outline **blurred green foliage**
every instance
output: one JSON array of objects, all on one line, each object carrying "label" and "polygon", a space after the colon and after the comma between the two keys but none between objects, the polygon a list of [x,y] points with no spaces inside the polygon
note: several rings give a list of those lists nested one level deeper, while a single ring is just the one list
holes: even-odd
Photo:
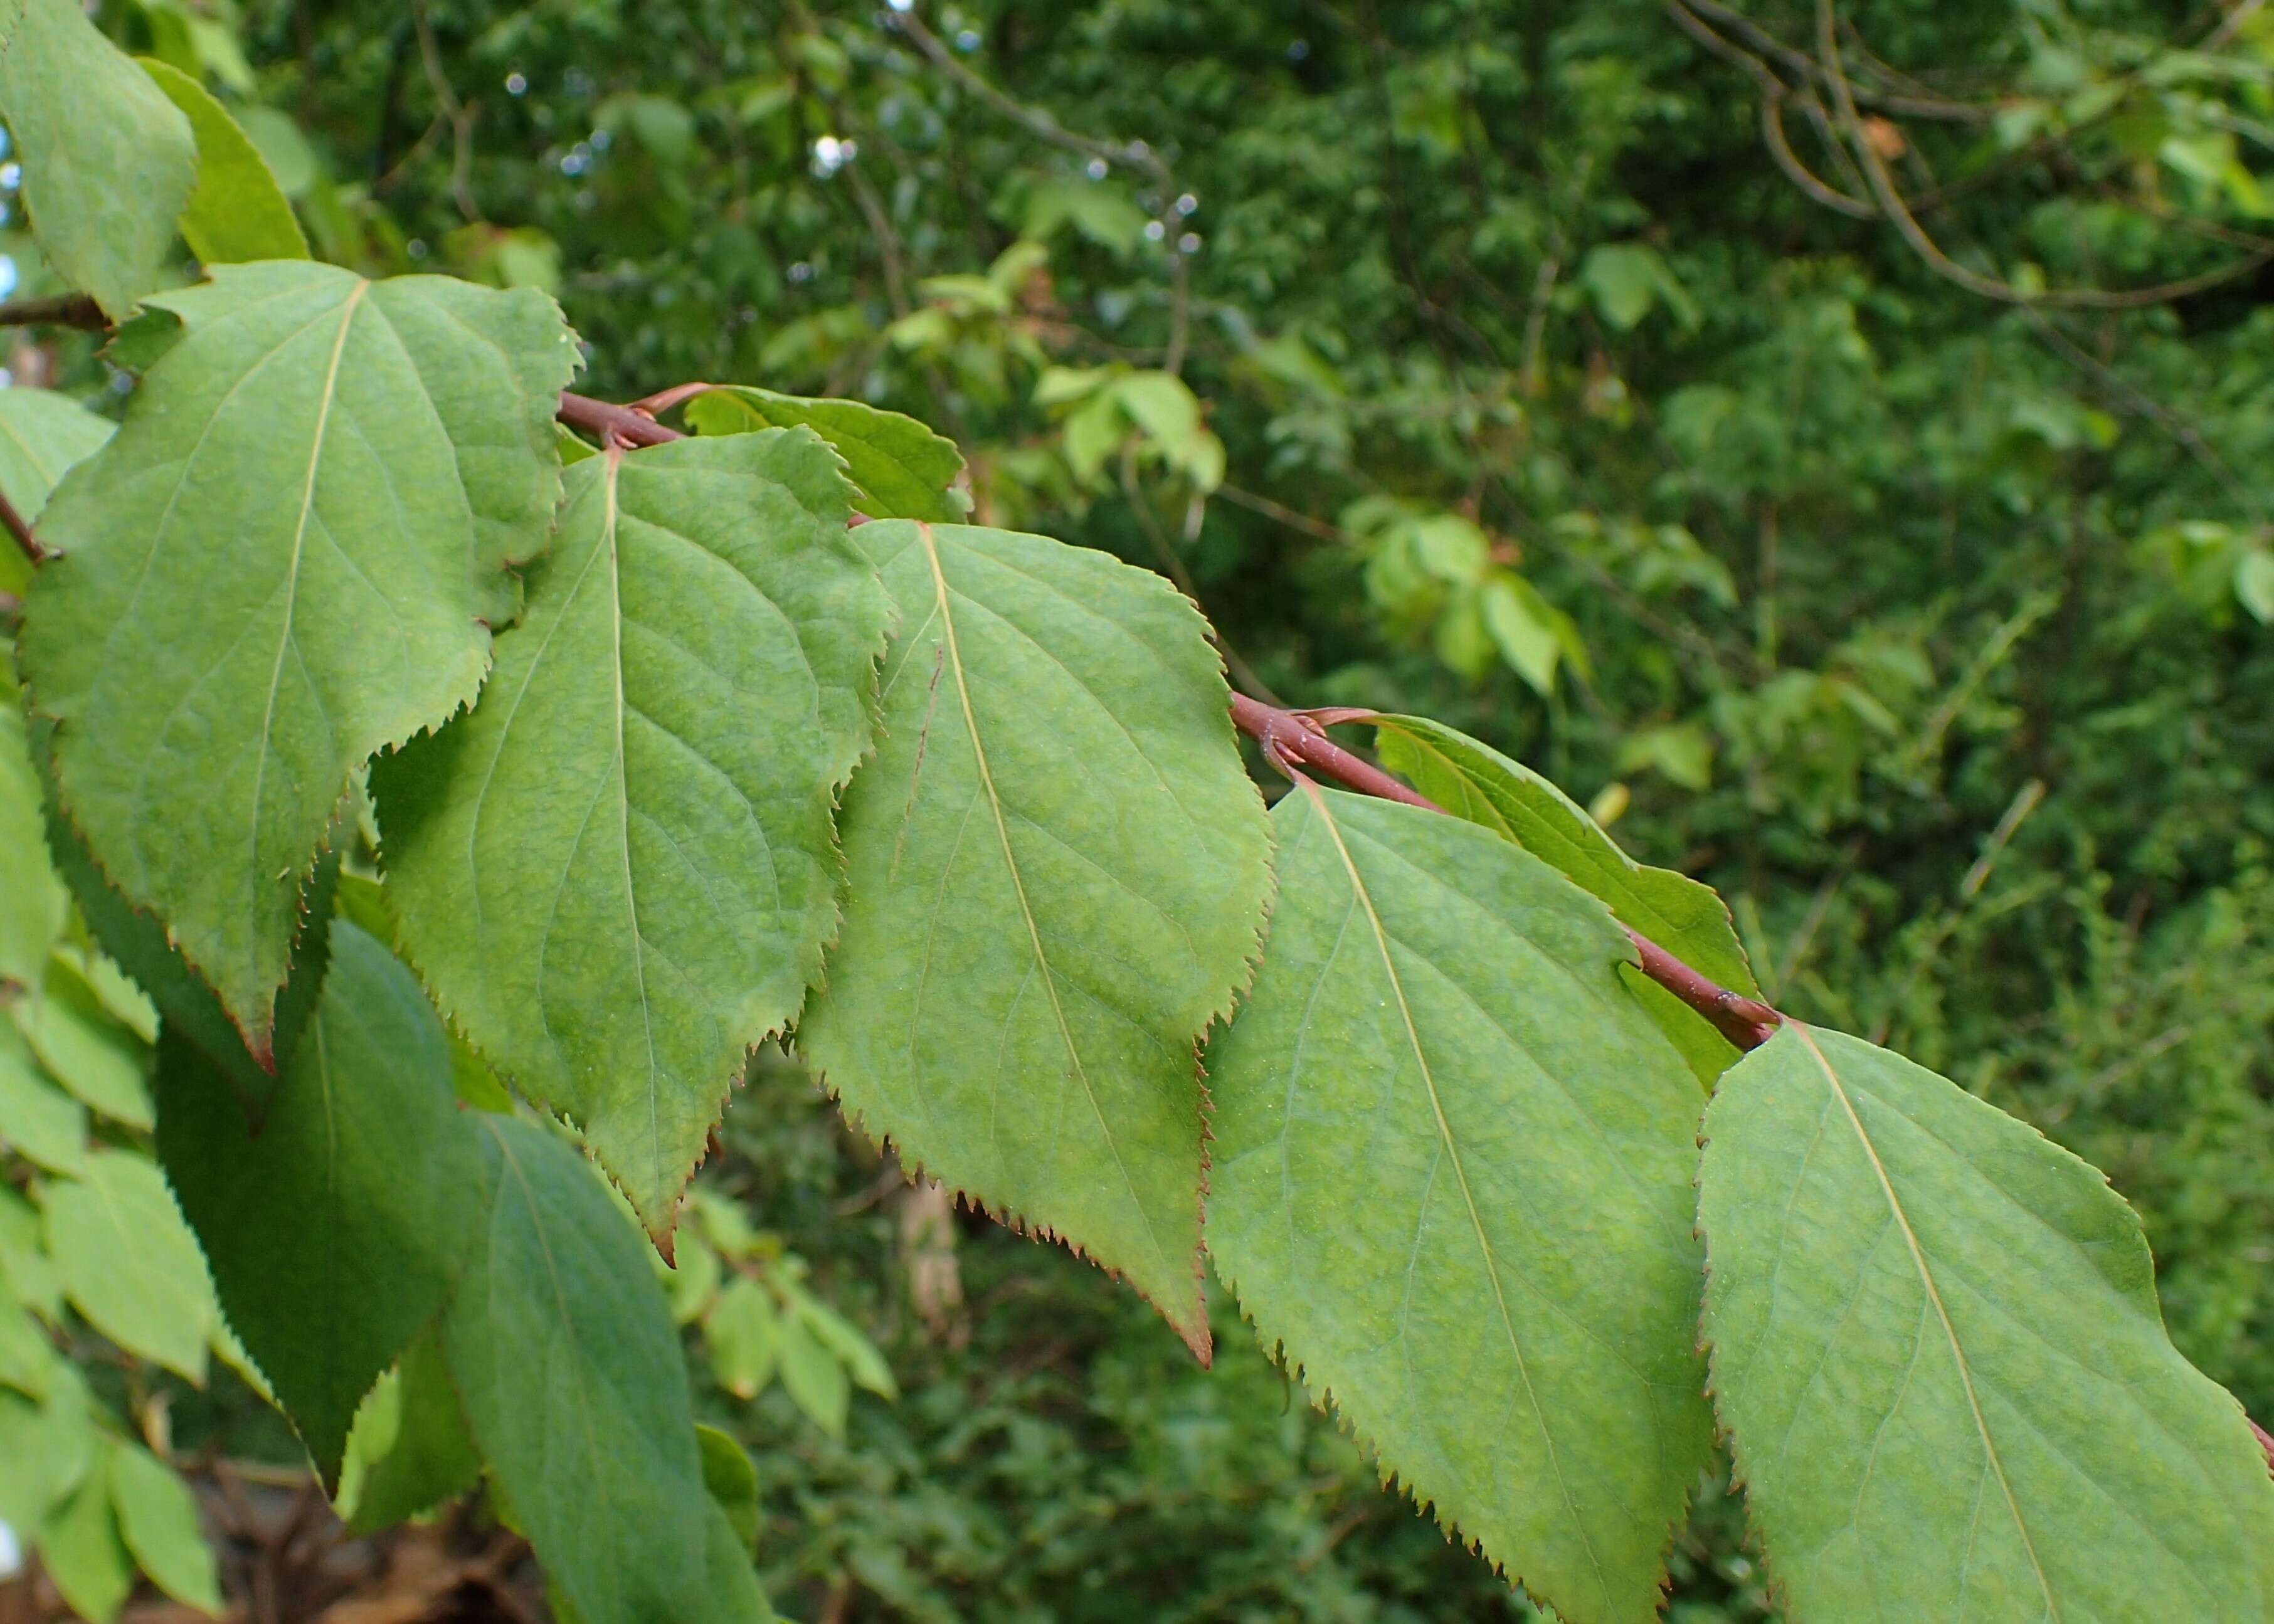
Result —
[{"label": "blurred green foliage", "polygon": [[[2021,0],[2012,7],[1511,0],[918,0],[914,10],[809,0],[453,0],[380,8],[332,0],[109,0],[107,25],[232,99],[328,259],[552,288],[590,347],[586,390],[624,400],[696,379],[859,396],[933,423],[971,459],[977,516],[1108,548],[1186,583],[1221,628],[1236,676],[1290,700],[1435,714],[1523,757],[1593,806],[1634,853],[1719,886],[1773,1000],[1905,1049],[2098,1162],[2146,1217],[2177,1342],[2263,1417],[2274,1406],[2274,309],[2263,172],[2274,136],[2274,17],[2247,4]],[[1218,1304],[1219,1368],[1203,1374],[1145,1308],[1071,1258],[943,1210],[852,1141],[797,1073],[761,1063],[705,1188],[742,1200],[758,1233],[717,1244],[770,1282],[764,1308],[738,1297],[708,1415],[754,1449],[772,1593],[802,1619],[1375,1620],[1529,1616],[1499,1581],[1392,1495]],[[1675,1620],[1766,1617],[1734,1503],[1708,1485],[1675,1565]],[[884,1348],[892,1373],[864,1384],[853,1354],[795,1387],[751,1352],[749,1324],[810,1287]],[[104,368],[67,348],[63,380],[93,397]],[[1898,194],[1940,264],[1884,216]],[[718,1298],[689,1312],[717,1348]]]}]

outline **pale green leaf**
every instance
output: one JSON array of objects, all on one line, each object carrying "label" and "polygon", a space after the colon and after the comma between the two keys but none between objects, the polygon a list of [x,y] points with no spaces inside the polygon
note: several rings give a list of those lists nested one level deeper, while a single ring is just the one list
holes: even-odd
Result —
[{"label": "pale green leaf", "polygon": [[[1713,889],[1673,871],[1638,864],[1585,811],[1547,778],[1466,735],[1428,718],[1386,715],[1370,718],[1382,760],[1446,811],[1490,830],[1531,852],[1607,904],[1619,921],[1728,989],[1758,999],[1760,992],[1725,906]],[[1709,1083],[1736,1058],[1736,1049],[1706,1021],[1659,986],[1630,973],[1627,981],[1703,1080]]]},{"label": "pale green leaf", "polygon": [[849,1377],[859,1386],[890,1401],[898,1398],[898,1386],[882,1353],[858,1327],[802,1287],[793,1283],[785,1290],[797,1315],[808,1329],[844,1365]]},{"label": "pale green leaf", "polygon": [[109,440],[116,426],[66,395],[35,387],[17,386],[0,389],[0,490],[27,522],[36,522],[55,486],[70,467],[93,455]]},{"label": "pale green leaf", "polygon": [[439,1338],[430,1330],[415,1339],[395,1370],[389,1371],[365,1400],[349,1437],[338,1502],[339,1514],[353,1533],[366,1534],[416,1516],[471,1490],[478,1483],[481,1467],[443,1360]]},{"label": "pale green leaf", "polygon": [[23,166],[23,198],[44,256],[68,282],[90,294],[115,321],[160,283],[175,236],[175,221],[191,194],[196,167],[195,147],[187,121],[138,67],[102,36],[75,0],[6,0],[0,4],[0,103]]},{"label": "pale green leaf", "polygon": [[374,767],[386,864],[405,948],[455,1023],[521,1092],[573,1117],[652,1231],[668,1234],[677,1199],[751,1047],[795,1015],[834,923],[838,861],[832,841],[832,807],[870,736],[869,697],[890,606],[845,529],[847,493],[834,458],[809,430],[779,430],[614,452],[573,467],[557,546],[531,574],[527,623],[500,642],[498,667],[474,715]]},{"label": "pale green leaf", "polygon": [[230,113],[197,79],[165,62],[146,57],[139,62],[158,87],[189,120],[197,152],[197,182],[179,222],[182,233],[192,252],[205,264],[309,258],[308,245],[287,198],[262,154]]},{"label": "pale green leaf", "polygon": [[1542,862],[1469,823],[1398,804],[1304,786],[1277,808],[1279,887],[1268,953],[1248,1001],[1208,1056],[1216,1115],[1208,1234],[1211,1256],[1262,1335],[1437,1516],[1573,1624],[1653,1620],[1664,1579],[1663,1558],[1712,1439],[1694,1338],[1699,1282],[1690,1192],[1699,1094],[1678,1058],[1620,981],[1631,948],[1603,908]]},{"label": "pale green leaf", "polygon": [[784,1317],[777,1327],[777,1349],[780,1378],[784,1389],[801,1410],[832,1438],[843,1438],[849,1407],[850,1382],[844,1366],[799,1318]]},{"label": "pale green leaf", "polygon": [[62,559],[42,568],[24,608],[23,662],[36,708],[58,722],[53,756],[64,808],[126,899],[156,914],[262,1054],[300,913],[300,890],[357,769],[373,752],[442,723],[474,696],[488,661],[488,631],[514,607],[507,562],[538,552],[548,534],[559,474],[551,421],[575,353],[554,306],[541,293],[495,291],[433,276],[371,282],[333,267],[282,261],[215,267],[212,282],[152,300],[184,320],[180,339],[149,370],[120,432],[57,488],[43,529]]},{"label": "pale green leaf", "polygon": [[220,1071],[169,1034],[160,1050],[158,1147],[170,1181],[204,1247],[228,1318],[300,1433],[328,1485],[335,1486],[350,1425],[367,1390],[440,1309],[459,1267],[481,1169],[479,1147],[452,1094],[450,1050],[442,1025],[409,971],[369,934],[343,919],[332,922],[330,963],[314,1019],[274,1093],[256,1116]]},{"label": "pale green leaf", "polygon": [[146,1079],[148,1050],[138,1036],[108,1015],[98,994],[76,966],[58,954],[49,959],[41,995],[17,999],[9,1013],[49,1075],[94,1111],[132,1128],[148,1128],[154,1121]]},{"label": "pale green leaf", "polygon": [[85,1107],[47,1080],[41,1072],[28,1045],[12,1026],[0,1027],[0,1143],[50,1171],[69,1175],[82,1172],[85,1164],[87,1121]]},{"label": "pale green leaf", "polygon": [[[41,789],[29,754],[25,719],[4,643],[0,643],[0,982],[35,990],[41,984],[49,956],[64,927],[69,901],[50,862],[42,835]],[[4,467],[0,467],[0,484],[13,496]],[[0,390],[0,402],[11,392]]]},{"label": "pale green leaf", "polygon": [[2095,1169],[1944,1079],[1853,1037],[1792,1024],[1729,1071],[1708,1112],[1698,1208],[1709,1265],[1705,1320],[1718,1417],[1730,1436],[1754,1525],[1796,1624],[1843,1624],[1859,1619],[2007,1620],[2260,1620],[2274,1615],[2274,1480],[2236,1402],[2174,1350],[2160,1320],[2150,1256],[2136,1216]]},{"label": "pale green leaf", "polygon": [[[132,1593],[135,1581],[133,1560],[123,1539],[110,1497],[107,1462],[96,1462],[62,1502],[52,1509],[40,1530],[38,1544],[43,1568],[72,1612],[90,1624],[110,1624]],[[106,1455],[119,1446],[103,1440],[96,1447]]]},{"label": "pale green leaf", "polygon": [[[47,1335],[27,1308],[19,1304],[4,1285],[0,1285],[0,1386],[34,1401],[45,1401],[52,1389],[53,1373],[58,1357]],[[0,1522],[8,1521],[4,1509],[0,1507]],[[0,1448],[0,1458],[8,1458],[8,1451]]]},{"label": "pale green leaf", "polygon": [[63,1311],[63,1289],[53,1261],[45,1250],[42,1217],[39,1209],[11,1186],[0,1184],[0,1281],[11,1296],[52,1324],[59,1320]]},{"label": "pale green leaf", "polygon": [[116,1149],[92,1153],[83,1178],[53,1180],[46,1188],[43,1215],[46,1246],[72,1303],[94,1328],[127,1351],[159,1363],[200,1384],[207,1371],[208,1338],[218,1317],[206,1263],[154,1163],[141,1154]]},{"label": "pale green leaf", "polygon": [[885,665],[879,754],[853,781],[840,823],[848,870],[845,926],[825,982],[801,1026],[798,1048],[868,1132],[997,1214],[1052,1234],[1133,1282],[1197,1350],[1209,1345],[1198,1280],[1201,1106],[1193,1044],[1247,977],[1268,891],[1268,823],[1231,742],[1226,688],[1198,612],[1164,580],[1092,551],[989,530],[877,523],[854,531],[883,571],[902,627]]},{"label": "pale green leaf", "polygon": [[2234,564],[2233,590],[2238,601],[2262,624],[2274,624],[2274,553],[2262,548],[2253,548],[2240,553]]},{"label": "pale green leaf", "polygon": [[749,1617],[756,1583],[745,1559],[718,1584],[707,1552],[710,1500],[704,1488],[680,1344],[637,1236],[582,1157],[553,1132],[520,1121],[475,1115],[491,1163],[465,1274],[442,1323],[443,1351],[480,1453],[549,1577],[588,1624],[702,1624]]},{"label": "pale green leaf", "polygon": [[40,1402],[12,1390],[0,1389],[0,1460],[8,1462],[8,1470],[0,1472],[0,1521],[23,1535],[36,1530],[48,1512],[86,1479],[94,1460],[97,1440],[89,1395],[83,1380],[70,1365],[58,1361],[49,1368],[49,1391]]},{"label": "pale green leaf", "polygon": [[162,1591],[193,1610],[218,1618],[222,1608],[215,1560],[201,1528],[196,1499],[175,1470],[139,1447],[122,1442],[112,1449],[109,1471],[111,1499],[123,1541],[142,1569]]},{"label": "pale green leaf", "polygon": [[838,452],[862,498],[855,505],[871,518],[901,518],[954,522],[965,516],[969,500],[953,488],[966,466],[955,445],[912,417],[850,400],[795,397],[750,386],[721,386],[688,402],[686,420],[700,434],[714,435],[802,425],[812,428]]},{"label": "pale green leaf", "polygon": [[720,1292],[705,1322],[704,1335],[714,1376],[720,1387],[743,1400],[754,1399],[773,1378],[778,1356],[779,1312],[770,1293],[755,1280],[739,1275]]}]

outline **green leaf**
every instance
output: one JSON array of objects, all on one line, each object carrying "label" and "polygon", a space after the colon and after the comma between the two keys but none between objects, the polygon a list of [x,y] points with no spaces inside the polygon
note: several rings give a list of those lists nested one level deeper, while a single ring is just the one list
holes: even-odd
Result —
[{"label": "green leaf", "polygon": [[423,276],[374,282],[306,261],[216,267],[212,282],[151,301],[182,317],[184,334],[147,373],[119,434],[64,480],[46,514],[46,538],[64,556],[41,571],[24,609],[23,662],[36,708],[58,722],[53,754],[64,804],[93,853],[130,902],[157,915],[261,1056],[268,1052],[275,995],[284,979],[306,877],[357,768],[374,751],[440,725],[474,696],[488,661],[487,631],[514,607],[507,562],[534,554],[547,537],[559,475],[551,421],[575,351],[549,298]]},{"label": "green leaf", "polygon": [[685,419],[698,434],[719,435],[803,425],[813,429],[837,451],[862,499],[856,505],[871,518],[906,518],[952,523],[961,519],[968,510],[968,500],[953,487],[966,468],[956,445],[912,417],[850,400],[802,398],[750,386],[720,386],[687,402]]},{"label": "green leaf", "polygon": [[0,1282],[14,1298],[51,1323],[57,1321],[63,1312],[63,1289],[54,1264],[44,1248],[42,1214],[13,1188],[0,1184]]},{"label": "green leaf", "polygon": [[[1673,871],[1638,864],[1588,815],[1547,778],[1466,735],[1428,718],[1385,715],[1371,717],[1382,760],[1446,811],[1497,833],[1537,855],[1608,906],[1615,918],[1727,989],[1757,999],[1760,993],[1725,906],[1713,889]],[[1627,981],[1702,1080],[1710,1084],[1736,1057],[1737,1050],[1698,1014],[1638,973],[1627,973]]]},{"label": "green leaf", "polygon": [[882,1353],[857,1327],[794,1282],[785,1289],[796,1315],[811,1333],[844,1365],[849,1377],[861,1387],[889,1401],[898,1399],[898,1386]]},{"label": "green leaf", "polygon": [[367,1534],[426,1512],[473,1489],[479,1481],[481,1466],[445,1365],[438,1335],[429,1330],[416,1338],[396,1367],[382,1377],[360,1408],[348,1441],[338,1502],[340,1514],[352,1533]]},{"label": "green leaf", "polygon": [[153,1360],[201,1385],[207,1370],[207,1342],[218,1316],[204,1259],[154,1163],[139,1154],[113,1149],[92,1153],[83,1178],[51,1181],[43,1202],[46,1246],[72,1303],[94,1328],[128,1352]]},{"label": "green leaf", "polygon": [[1712,1438],[1693,1339],[1699,1284],[1690,1192],[1698,1095],[1677,1057],[1620,981],[1631,948],[1601,907],[1544,864],[1470,824],[1398,804],[1304,786],[1276,808],[1280,877],[1269,952],[1248,1001],[1208,1057],[1216,1112],[1209,1231],[1210,1254],[1261,1334],[1442,1521],[1574,1624],[1653,1620],[1665,1577],[1664,1556]]},{"label": "green leaf", "polygon": [[206,1251],[227,1317],[305,1440],[328,1486],[335,1488],[350,1426],[365,1392],[440,1309],[458,1269],[481,1171],[480,1151],[451,1089],[451,1052],[441,1023],[410,972],[370,935],[343,919],[331,923],[330,966],[312,1023],[266,1109],[255,1116],[222,1075],[188,1045],[168,1038],[160,1049],[158,1148],[169,1178]]},{"label": "green leaf", "polygon": [[774,1375],[779,1349],[780,1314],[770,1293],[755,1280],[739,1275],[722,1289],[705,1322],[704,1334],[715,1379],[722,1388],[746,1401],[757,1397]]},{"label": "green leaf", "polygon": [[760,1510],[756,1468],[738,1441],[716,1427],[700,1425],[696,1428],[705,1488],[746,1553],[755,1548],[760,1521]]},{"label": "green leaf", "polygon": [[[64,930],[69,901],[50,864],[41,833],[41,791],[29,753],[25,719],[4,645],[0,645],[0,982],[34,989],[42,983],[49,955]],[[0,484],[6,483],[6,470],[0,466]],[[0,391],[1,402],[12,391]]]},{"label": "green leaf", "polygon": [[146,1080],[147,1049],[137,1035],[113,1019],[104,1009],[99,993],[76,966],[58,954],[49,959],[41,996],[16,1000],[10,1014],[49,1075],[93,1109],[129,1127],[147,1129],[154,1121]]},{"label": "green leaf", "polygon": [[2233,590],[2238,601],[2262,624],[2274,623],[2274,553],[2259,547],[2240,552],[2234,564]]},{"label": "green leaf", "polygon": [[1798,1624],[1841,1624],[1858,1618],[2007,1620],[2258,1619],[2274,1613],[2274,1481],[2235,1402],[2172,1349],[2159,1315],[2151,1258],[2136,1216],[2094,1169],[1946,1079],[1858,1039],[1792,1023],[1730,1071],[1708,1113],[1698,1207],[1709,1263],[1706,1312],[1714,1397],[1769,1564]]},{"label": "green leaf", "polygon": [[283,192],[264,157],[228,111],[196,79],[163,62],[144,56],[139,64],[169,101],[188,118],[197,150],[197,183],[180,220],[181,232],[196,258],[207,264],[309,258],[308,244]]},{"label": "green leaf", "polygon": [[45,1515],[87,1478],[97,1441],[87,1388],[75,1370],[59,1361],[51,1369],[50,1389],[41,1402],[10,1390],[0,1389],[0,1459],[9,1462],[9,1470],[0,1473],[0,1522],[24,1535],[38,1528]]},{"label": "green leaf", "polygon": [[1202,1109],[1193,1044],[1247,977],[1269,888],[1267,819],[1231,744],[1226,688],[1198,612],[1165,581],[1092,551],[990,530],[878,523],[853,532],[882,569],[902,628],[885,665],[879,754],[853,781],[840,820],[849,890],[841,941],[799,1032],[798,1047],[868,1132],[1000,1215],[1055,1235],[1137,1286],[1198,1351],[1209,1346],[1198,1274]]},{"label": "green leaf", "polygon": [[706,1550],[709,1498],[704,1489],[679,1342],[636,1235],[582,1157],[553,1133],[526,1123],[486,1115],[475,1116],[489,1160],[485,1199],[463,1279],[442,1322],[443,1350],[480,1452],[548,1575],[589,1624],[700,1623],[747,1618],[756,1582],[744,1560],[736,1586],[713,1587]]},{"label": "green leaf", "polygon": [[[122,1538],[110,1496],[107,1461],[93,1465],[69,1496],[51,1510],[40,1531],[39,1549],[43,1568],[73,1613],[91,1624],[110,1624],[133,1590],[135,1576],[133,1560]],[[98,1447],[106,1454],[120,1446],[105,1440]]]},{"label": "green leaf", "polygon": [[189,124],[150,80],[95,29],[76,0],[7,0],[0,5],[0,103],[23,166],[23,197],[42,252],[65,280],[90,294],[115,321],[160,282],[174,240],[176,219],[192,193],[197,156]]},{"label": "green leaf", "polygon": [[217,1618],[222,1610],[215,1557],[201,1529],[197,1502],[190,1489],[173,1470],[142,1447],[123,1442],[113,1448],[109,1464],[109,1489],[120,1533],[133,1558],[162,1590],[190,1608]]},{"label": "green leaf", "polygon": [[779,1322],[776,1335],[779,1372],[784,1388],[798,1407],[832,1438],[843,1439],[850,1399],[850,1382],[844,1366],[799,1318],[785,1317]]},{"label": "green leaf", "polygon": [[[222,1070],[248,1102],[264,1101],[275,1086],[275,1077],[251,1053],[213,988],[186,965],[157,920],[132,906],[104,877],[57,802],[51,774],[52,726],[41,725],[34,739],[45,797],[47,841],[56,867],[93,935],[142,993],[162,1011],[169,1037],[193,1045]],[[316,1001],[328,957],[329,932],[303,927],[297,936],[285,988],[276,1002],[272,1062],[288,1066]],[[303,918],[320,921],[329,918],[339,878],[337,825],[314,872],[303,888]],[[99,999],[105,989],[89,982]]]},{"label": "green leaf", "polygon": [[845,530],[847,493],[833,457],[809,430],[673,442],[575,465],[556,550],[531,572],[527,623],[501,642],[488,693],[473,716],[374,768],[388,880],[407,950],[454,1022],[523,1094],[572,1116],[654,1234],[669,1234],[678,1198],[752,1046],[785,1026],[802,1004],[836,917],[832,807],[870,736],[869,697],[890,606]]},{"label": "green leaf", "polygon": [[[58,1357],[53,1345],[28,1309],[18,1304],[11,1294],[0,1287],[0,1386],[34,1401],[45,1401],[52,1389],[53,1373]],[[9,1521],[4,1505],[0,1505],[0,1522]]]},{"label": "green leaf", "polygon": [[16,386],[0,389],[0,490],[27,522],[36,521],[57,482],[70,467],[97,452],[113,434],[115,425],[66,395],[37,387]]},{"label": "green leaf", "polygon": [[88,1121],[83,1106],[49,1083],[40,1071],[28,1045],[13,1027],[0,1027],[0,1142],[49,1171],[69,1175],[84,1171]]}]

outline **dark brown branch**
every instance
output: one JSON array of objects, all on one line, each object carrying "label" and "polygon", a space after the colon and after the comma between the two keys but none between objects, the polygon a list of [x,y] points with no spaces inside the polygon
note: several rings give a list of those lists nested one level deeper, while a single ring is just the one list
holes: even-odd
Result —
[{"label": "dark brown branch", "polygon": [[0,327],[46,325],[98,330],[109,327],[109,320],[93,298],[81,293],[0,303]]},{"label": "dark brown branch", "polygon": [[4,526],[30,560],[35,565],[44,562],[50,555],[34,537],[28,523],[4,493],[0,493],[0,526]]},{"label": "dark brown branch", "polygon": [[[1230,704],[1235,726],[1257,741],[1277,765],[1306,767],[1347,788],[1430,811],[1444,809],[1382,770],[1330,741],[1322,732],[1322,719],[1355,718],[1367,713],[1337,712],[1318,719],[1269,706],[1235,692]],[[1704,1018],[1742,1051],[1758,1048],[1774,1034],[1783,1019],[1774,1009],[1722,988],[1648,938],[1629,929],[1627,933],[1638,952],[1641,972]]]}]

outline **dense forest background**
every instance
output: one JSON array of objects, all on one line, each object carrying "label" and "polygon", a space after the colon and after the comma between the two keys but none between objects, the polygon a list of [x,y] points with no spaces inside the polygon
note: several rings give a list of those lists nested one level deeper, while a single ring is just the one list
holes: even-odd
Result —
[{"label": "dense forest background", "polygon": [[[584,391],[625,401],[697,379],[855,395],[937,424],[969,457],[979,516],[1101,547],[1175,577],[1219,626],[1236,681],[1288,702],[1435,713],[1553,775],[1642,856],[1721,889],[1770,998],[1797,1015],[1897,1045],[2097,1162],[2144,1214],[2178,1345],[2262,1417],[2274,1402],[2274,8],[2136,0],[1188,0],[352,4],[317,0],[111,0],[102,19],[122,43],[195,71],[237,106],[327,258],[375,274],[427,268],[552,289],[590,347]],[[1486,1566],[1449,1543],[1275,1367],[1217,1292],[1218,1367],[1205,1372],[1145,1306],[1073,1258],[960,1213],[859,1141],[793,1065],[761,1056],[699,1186],[743,1205],[749,1236],[717,1204],[675,1280],[704,1417],[749,1445],[762,1481],[761,1566],[778,1605],[802,1620],[1332,1620],[1533,1618]],[[808,1284],[880,1348],[891,1373],[736,1333],[717,1311],[734,1254],[802,1259]],[[1709,1482],[1675,1563],[1675,1620],[1768,1618],[1736,1503]],[[297,1468],[284,1427],[222,1372],[205,1393],[155,1377],[178,1456]],[[73,338],[17,343],[11,371],[95,399],[127,380]],[[24,297],[45,290],[28,237],[7,237]]]}]

